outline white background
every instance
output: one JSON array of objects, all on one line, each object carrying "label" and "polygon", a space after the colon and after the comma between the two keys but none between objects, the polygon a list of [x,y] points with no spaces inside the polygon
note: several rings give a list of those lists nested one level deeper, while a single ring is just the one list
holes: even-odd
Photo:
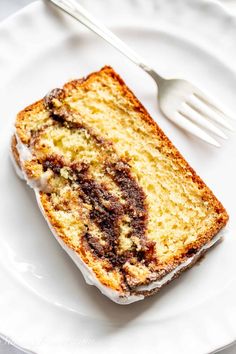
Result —
[{"label": "white background", "polygon": [[[24,6],[32,2],[34,0],[0,0],[0,21],[4,20],[5,18]],[[19,350],[14,348],[2,339],[0,337],[0,354],[23,354],[23,352]],[[234,12],[236,16],[236,0],[221,0],[227,7],[229,11]],[[219,352],[222,354],[236,354],[236,345],[222,351]],[[101,6],[104,6],[105,1],[101,2]],[[144,1],[148,1],[146,0],[141,0]],[[166,354],[164,353],[159,353],[162,354]],[[117,0],[112,0],[115,1]],[[154,1],[156,0],[151,0]]]}]

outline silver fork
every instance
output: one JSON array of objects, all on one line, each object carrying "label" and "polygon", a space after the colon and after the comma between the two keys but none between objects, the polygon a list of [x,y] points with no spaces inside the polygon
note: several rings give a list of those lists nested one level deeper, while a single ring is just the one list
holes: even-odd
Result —
[{"label": "silver fork", "polygon": [[181,79],[166,79],[161,76],[153,69],[143,61],[141,57],[137,54],[106,27],[93,18],[94,17],[75,0],[49,0],[57,6],[104,39],[117,49],[124,55],[141,68],[154,79],[158,87],[158,97],[160,109],[165,116],[184,130],[196,136],[206,142],[215,146],[220,147],[220,143],[207,132],[210,132],[221,138],[226,139],[227,137],[219,126],[232,130],[234,130],[227,120],[227,117],[220,108],[200,90],[189,82]]}]

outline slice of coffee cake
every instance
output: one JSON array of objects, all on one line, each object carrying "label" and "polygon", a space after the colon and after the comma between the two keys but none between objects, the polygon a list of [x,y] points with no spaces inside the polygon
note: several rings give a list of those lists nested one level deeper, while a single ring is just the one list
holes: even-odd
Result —
[{"label": "slice of coffee cake", "polygon": [[26,181],[35,191],[39,205],[55,236],[81,270],[87,282],[96,286],[107,296],[116,302],[124,304],[139,300],[159,290],[162,286],[178,276],[185,269],[193,265],[200,256],[219,239],[218,231],[226,224],[228,217],[224,208],[209,189],[188,164],[149,115],[146,110],[111,67],[105,67],[98,72],[91,74],[85,79],[69,82],[61,89],[54,89],[43,99],[28,107],[18,114],[16,121],[16,130],[12,140],[12,149],[13,155]]}]

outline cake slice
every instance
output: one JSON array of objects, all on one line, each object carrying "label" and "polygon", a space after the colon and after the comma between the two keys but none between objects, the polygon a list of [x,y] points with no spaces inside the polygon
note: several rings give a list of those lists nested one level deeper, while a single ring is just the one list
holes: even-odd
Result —
[{"label": "cake slice", "polygon": [[218,232],[227,223],[228,215],[222,205],[175,148],[138,100],[112,68],[106,66],[98,72],[90,75],[86,78],[69,82],[61,89],[54,89],[41,100],[26,108],[17,115],[15,133],[12,139],[12,151],[14,159],[23,177],[34,190],[40,208],[56,238],[81,270],[87,283],[95,285],[107,296],[117,303],[126,304],[139,300],[156,292],[164,285],[175,278],[187,268],[191,267],[201,255],[215,243],[221,236]]}]

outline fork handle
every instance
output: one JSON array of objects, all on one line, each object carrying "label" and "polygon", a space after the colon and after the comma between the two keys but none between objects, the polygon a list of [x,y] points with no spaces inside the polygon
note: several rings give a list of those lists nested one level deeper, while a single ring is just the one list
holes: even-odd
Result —
[{"label": "fork handle", "polygon": [[137,65],[150,75],[157,83],[159,86],[164,79],[145,63],[143,59],[134,51],[106,27],[93,18],[93,16],[86,10],[75,0],[49,0],[55,5],[74,18],[91,30],[109,43],[115,48]]}]

